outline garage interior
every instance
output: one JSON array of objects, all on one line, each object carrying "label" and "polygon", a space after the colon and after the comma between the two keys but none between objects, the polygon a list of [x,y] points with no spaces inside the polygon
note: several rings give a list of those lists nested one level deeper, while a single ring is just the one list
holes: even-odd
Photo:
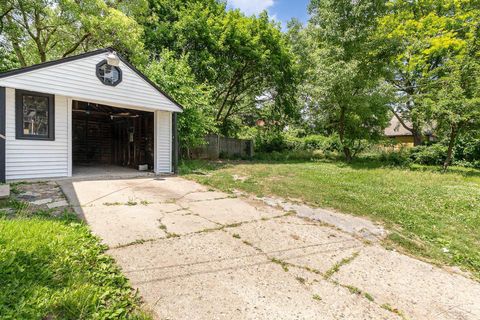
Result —
[{"label": "garage interior", "polygon": [[73,138],[72,153],[74,174],[90,172],[116,171],[125,172],[128,167],[132,171],[152,171],[154,162],[154,114],[150,112],[114,107],[98,104],[79,101],[72,101],[72,132]]}]

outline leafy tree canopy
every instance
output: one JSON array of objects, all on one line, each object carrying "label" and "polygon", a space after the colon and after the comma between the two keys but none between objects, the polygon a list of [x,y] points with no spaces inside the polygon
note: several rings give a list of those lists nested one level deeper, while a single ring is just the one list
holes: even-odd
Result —
[{"label": "leafy tree canopy", "polygon": [[468,38],[471,38],[478,28],[479,1],[475,0],[418,0],[414,1],[402,0],[389,1],[387,15],[380,17],[378,35],[390,49],[392,54],[384,60],[390,71],[389,81],[397,91],[397,101],[392,104],[392,108],[404,127],[413,133],[417,145],[422,142],[423,127],[428,119],[426,115],[426,107],[422,100],[429,91],[432,83],[438,79],[431,75],[437,68],[441,68],[451,56],[464,56],[467,49]]},{"label": "leafy tree canopy", "polygon": [[325,132],[338,134],[346,158],[351,159],[360,148],[362,140],[366,139],[370,140],[379,137],[387,122],[387,95],[381,83],[383,65],[379,63],[375,40],[372,36],[376,27],[376,18],[383,9],[385,4],[383,0],[370,1],[330,0],[312,0],[310,6],[311,20],[304,31],[299,31],[298,24],[292,23],[290,32],[304,38],[295,48],[300,51],[299,55],[308,60],[301,67],[304,79],[303,94],[307,108],[307,118],[315,119],[314,125]]},{"label": "leafy tree canopy", "polygon": [[131,15],[136,14],[146,7],[146,2],[140,1],[120,1],[86,0],[82,1],[66,0],[0,0],[0,14],[3,36],[0,40],[3,47],[13,51],[20,66],[24,66],[59,58],[101,47],[113,46],[135,62],[140,62],[143,50],[142,29]]},{"label": "leafy tree canopy", "polygon": [[187,1],[150,0],[151,13],[144,19],[146,34],[146,45],[152,54],[159,54],[163,48],[168,48],[178,56],[188,54],[189,64],[198,82],[206,83],[214,88],[212,101],[215,107],[215,121],[224,134],[235,134],[238,130],[236,123],[243,123],[250,116],[265,108],[271,111],[271,115],[284,125],[297,113],[294,101],[295,72],[292,63],[293,57],[288,43],[279,26],[271,21],[265,12],[259,16],[247,17],[238,10],[226,10],[225,3],[213,0],[201,1],[192,0]]},{"label": "leafy tree canopy", "polygon": [[188,57],[184,56],[177,60],[171,51],[165,50],[161,54],[161,58],[150,62],[146,67],[144,71],[147,76],[158,85],[165,90],[178,102],[185,108],[183,113],[179,114],[178,124],[178,128],[181,133],[179,137],[181,145],[187,149],[200,145],[204,143],[204,136],[208,133],[214,131],[213,112],[210,99],[213,88],[202,84],[198,84],[188,64]]}]

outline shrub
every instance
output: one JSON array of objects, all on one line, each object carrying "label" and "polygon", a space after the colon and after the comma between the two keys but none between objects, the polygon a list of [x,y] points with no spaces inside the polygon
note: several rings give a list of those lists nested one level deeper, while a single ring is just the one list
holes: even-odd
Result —
[{"label": "shrub", "polygon": [[340,150],[340,144],[339,139],[335,136],[311,135],[303,137],[291,137],[287,138],[288,145],[293,149],[300,150],[320,150],[324,152],[334,152]]},{"label": "shrub", "polygon": [[261,152],[254,155],[254,160],[269,161],[309,161],[313,160],[324,159],[325,155],[321,151],[295,150],[291,150],[289,151],[285,151],[281,152],[275,151],[269,153]]},{"label": "shrub", "polygon": [[475,166],[475,163],[480,163],[480,138],[474,137],[468,135],[458,139],[457,143],[454,150],[454,158],[458,160],[458,162],[464,163],[470,166]]},{"label": "shrub", "polygon": [[442,165],[446,158],[447,151],[447,147],[442,144],[438,143],[433,145],[425,146],[419,146],[415,147],[410,150],[410,158],[414,163],[428,165]]},{"label": "shrub", "polygon": [[280,132],[270,132],[262,132],[258,134],[255,138],[255,144],[257,152],[264,152],[268,153],[273,152],[279,152],[284,151],[289,149],[289,145],[288,145],[284,134]]},{"label": "shrub", "polygon": [[406,150],[403,149],[396,151],[385,151],[381,152],[379,156],[379,160],[383,163],[392,164],[390,165],[399,166],[403,166],[408,165],[411,161],[409,157],[409,153]]}]

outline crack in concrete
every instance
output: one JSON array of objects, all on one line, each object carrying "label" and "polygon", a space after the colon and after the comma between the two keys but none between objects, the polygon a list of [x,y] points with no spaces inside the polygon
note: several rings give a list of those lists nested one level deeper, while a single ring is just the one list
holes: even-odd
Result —
[{"label": "crack in concrete", "polygon": [[[281,259],[269,255],[273,253],[278,253],[275,251],[265,252],[260,248],[256,246],[251,243],[247,243],[244,241],[241,242],[253,248],[259,252],[259,254],[264,255],[271,263],[280,265],[284,271],[289,272],[288,267],[298,268],[314,274],[322,276],[324,280],[336,286],[339,286],[343,288],[346,288],[353,294],[350,286],[339,283],[336,281],[331,280],[331,275],[327,276],[330,272],[328,271],[324,273],[316,269],[288,262],[287,260],[294,259],[300,257],[304,257],[312,254],[308,254],[301,256],[294,256]],[[336,263],[331,269],[335,268],[335,272],[338,272],[340,267],[352,262],[359,254],[359,252],[356,252],[349,257],[341,260],[341,261]],[[360,296],[366,299],[370,302],[380,307],[382,306],[373,300],[369,299],[370,295],[362,291],[360,291]],[[391,310],[386,309],[386,310],[395,314],[405,319],[402,312],[400,311],[395,312]],[[311,288],[313,281],[312,283],[304,283],[305,288],[310,292],[312,292]],[[310,246],[305,246],[300,248],[305,248]],[[353,246],[349,248],[354,248],[357,246]],[[348,248],[340,248],[343,249],[350,249]],[[295,248],[294,250],[299,249],[299,248]],[[238,240],[242,240],[239,237]],[[318,281],[316,278],[314,281]],[[317,254],[318,252],[313,253]],[[338,265],[338,267],[334,266]]]}]

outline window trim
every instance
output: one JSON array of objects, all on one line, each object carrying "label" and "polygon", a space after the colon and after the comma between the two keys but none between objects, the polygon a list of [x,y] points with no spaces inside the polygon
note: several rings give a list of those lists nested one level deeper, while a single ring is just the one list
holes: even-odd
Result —
[{"label": "window trim", "polygon": [[107,60],[105,59],[96,64],[96,75],[97,77],[103,85],[105,85],[115,87],[122,82],[123,78],[122,71],[120,67],[118,66],[112,66],[110,67],[115,68],[118,70],[119,76],[118,74],[118,79],[116,83],[104,83],[99,71],[100,67],[104,65],[108,65]]},{"label": "window trim", "polygon": [[[55,96],[52,94],[47,94],[43,93],[24,90],[15,89],[15,115],[16,137],[17,140],[32,140],[55,141]],[[48,98],[48,135],[44,136],[32,135],[24,134],[23,129],[23,95],[28,95],[35,96],[44,97]]]}]

